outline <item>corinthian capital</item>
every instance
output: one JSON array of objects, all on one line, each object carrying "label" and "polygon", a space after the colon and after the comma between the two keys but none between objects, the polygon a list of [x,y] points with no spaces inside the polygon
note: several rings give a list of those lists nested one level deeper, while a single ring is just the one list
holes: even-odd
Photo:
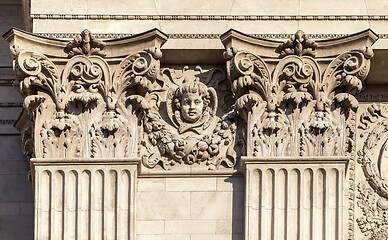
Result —
[{"label": "corinthian capital", "polygon": [[[357,109],[358,103],[354,95],[362,90],[364,81],[368,74],[370,66],[370,60],[373,56],[371,46],[378,38],[374,32],[368,30],[346,37],[338,39],[318,41],[312,41],[300,30],[285,43],[252,37],[236,31],[230,30],[220,37],[226,49],[224,55],[227,60],[227,71],[234,95],[237,99],[237,109],[247,119],[248,143],[248,155],[267,156],[344,156],[351,143],[348,129],[351,125],[349,116]],[[339,111],[345,111],[346,114],[340,114]]]},{"label": "corinthian capital", "polygon": [[24,98],[24,110],[21,119],[17,124],[24,133],[23,139],[26,153],[31,157],[42,158],[80,158],[121,157],[137,157],[137,142],[138,136],[136,106],[128,97],[144,97],[152,87],[159,72],[161,54],[160,47],[168,38],[158,30],[154,30],[128,38],[112,40],[104,42],[95,38],[88,30],[84,30],[70,42],[39,37],[32,34],[13,29],[5,35],[5,39],[10,43],[16,77],[15,84]]}]

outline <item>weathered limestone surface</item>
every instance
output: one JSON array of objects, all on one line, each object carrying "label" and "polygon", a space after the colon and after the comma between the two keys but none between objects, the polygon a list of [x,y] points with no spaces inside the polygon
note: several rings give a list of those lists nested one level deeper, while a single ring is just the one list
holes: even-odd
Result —
[{"label": "weathered limestone surface", "polygon": [[[353,238],[353,231],[344,234],[344,228],[352,228],[353,216],[353,204],[356,145],[356,121],[358,102],[354,95],[362,90],[362,85],[367,75],[370,64],[370,59],[373,55],[371,46],[378,38],[373,32],[365,31],[348,38],[322,42],[315,42],[309,39],[300,31],[284,44],[278,44],[251,37],[232,30],[221,37],[226,49],[228,75],[232,83],[232,91],[238,96],[237,107],[243,111],[247,124],[247,157],[242,159],[242,167],[246,172],[246,222],[245,239],[278,239],[284,238],[331,239]],[[343,200],[348,193],[349,203],[344,205]],[[347,205],[348,211],[343,215],[343,209]],[[349,218],[348,225],[343,223],[345,218]],[[347,176],[344,175],[348,165]],[[280,59],[275,59],[278,53]]]},{"label": "weathered limestone surface", "polygon": [[[15,76],[11,72],[12,62],[4,42],[1,49],[0,88],[0,239],[60,239],[202,239],[386,239],[388,235],[388,188],[385,157],[387,149],[387,42],[386,23],[388,14],[385,2],[351,0],[318,2],[303,0],[279,1],[142,1],[138,2],[112,1],[106,8],[106,1],[73,0],[59,1],[25,0],[23,6],[3,0],[1,4],[4,33],[11,25],[21,27],[23,10],[25,28],[39,36],[13,29],[4,35],[11,47]],[[29,164],[35,203],[35,233],[32,229],[33,208],[31,187],[26,178]],[[11,126],[18,117],[21,109],[22,113],[15,125],[22,135]],[[16,90],[11,86],[15,77]]]},{"label": "weathered limestone surface", "polygon": [[[162,53],[160,48],[167,39],[166,35],[156,29],[132,37],[102,42],[85,29],[70,42],[44,38],[14,29],[3,35],[11,46],[17,85],[24,99],[24,110],[16,126],[22,132],[23,148],[31,163],[33,186],[35,197],[35,239],[55,239],[64,235],[66,239],[84,238],[101,239],[180,239],[268,239],[296,238],[333,239],[354,238],[354,232],[344,230],[354,228],[355,166],[357,121],[359,102],[354,96],[361,91],[369,70],[373,53],[371,47],[378,37],[374,32],[367,30],[345,38],[315,42],[299,30],[285,43],[256,38],[231,30],[220,36],[225,48],[226,65],[205,64],[201,65],[160,64]],[[365,161],[364,169],[374,168]],[[384,196],[384,188],[378,193]],[[369,156],[365,149],[364,158]]]},{"label": "weathered limestone surface", "polygon": [[[159,68],[160,47],[167,37],[156,29],[135,37],[118,40],[113,44],[105,43],[96,39],[86,29],[70,43],[56,40],[47,40],[16,30],[12,30],[4,36],[12,45],[17,80],[16,84],[24,97],[24,110],[16,125],[22,132],[23,149],[31,163],[31,174],[35,199],[35,239],[74,239],[78,238],[103,239],[133,239],[135,235],[134,211],[137,170],[139,161],[137,157],[139,134],[135,114],[138,108],[147,111],[149,103],[142,96],[129,93],[131,87],[140,93],[146,94],[151,87],[148,81],[154,81]],[[34,50],[45,52],[51,60],[43,54]],[[110,73],[112,67],[114,75]]]}]

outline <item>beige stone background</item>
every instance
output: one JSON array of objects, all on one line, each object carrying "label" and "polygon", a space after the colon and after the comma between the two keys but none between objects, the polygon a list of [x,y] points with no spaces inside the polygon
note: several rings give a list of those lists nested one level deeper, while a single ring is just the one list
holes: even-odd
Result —
[{"label": "beige stone background", "polygon": [[[16,27],[49,37],[71,38],[71,34],[78,33],[86,28],[106,38],[125,36],[157,28],[172,36],[163,49],[223,49],[218,36],[231,28],[250,34],[282,40],[301,29],[308,34],[316,34],[316,38],[336,37],[357,32],[370,28],[382,37],[374,46],[375,49],[388,49],[388,0],[328,0],[324,1],[304,0],[238,0],[228,1],[222,0],[204,1],[174,0],[146,0],[140,1],[108,0],[31,0],[30,13],[23,21],[23,9],[20,0],[0,0],[0,29],[3,34],[11,27]],[[183,240],[224,240],[228,239],[239,240],[243,236],[244,201],[243,197],[244,185],[242,177],[210,177],[206,178],[139,178],[138,183],[137,206],[137,230],[138,240],[166,240],[170,239]],[[0,51],[0,240],[16,239],[20,240],[33,238],[33,198],[31,188],[31,183],[27,181],[28,164],[21,150],[20,135],[12,126],[21,111],[21,98],[12,85],[13,77],[11,60],[7,44],[1,39]],[[384,74],[379,75],[384,82]]]},{"label": "beige stone background", "polygon": [[136,231],[138,240],[157,240],[161,239],[170,240],[222,240],[226,239],[243,240],[244,198],[244,179],[241,177],[219,177],[197,178],[159,178],[139,179],[138,183],[137,204],[137,222]]}]

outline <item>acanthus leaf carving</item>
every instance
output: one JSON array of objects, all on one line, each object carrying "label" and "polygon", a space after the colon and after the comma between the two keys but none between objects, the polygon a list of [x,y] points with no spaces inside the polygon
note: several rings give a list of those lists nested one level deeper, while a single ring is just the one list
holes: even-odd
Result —
[{"label": "acanthus leaf carving", "polygon": [[[17,77],[16,83],[25,99],[24,106],[28,113],[33,125],[32,130],[35,141],[33,157],[43,158],[94,157],[136,157],[138,152],[137,145],[138,135],[137,131],[136,102],[132,107],[132,101],[128,101],[128,96],[136,96],[129,88],[136,81],[155,81],[158,72],[161,53],[158,48],[150,48],[143,51],[139,54],[132,54],[123,61],[129,59],[131,71],[127,77],[121,77],[120,71],[126,73],[124,68],[119,68],[112,76],[110,68],[112,64],[103,58],[106,54],[102,51],[106,43],[94,38],[89,31],[85,30],[66,46],[65,51],[69,53],[69,59],[65,66],[57,65],[55,56],[50,59],[41,53],[14,48],[15,70]],[[26,140],[26,146],[32,145],[27,143],[32,141]]]},{"label": "acanthus leaf carving", "polygon": [[[207,69],[198,66],[179,69],[172,67],[161,69],[159,61],[162,55],[159,48],[153,47],[116,59],[104,59],[102,52],[105,44],[92,36],[88,31],[84,31],[65,48],[71,55],[65,66],[57,66],[43,54],[13,48],[17,58],[19,87],[26,100],[25,105],[31,115],[38,114],[30,118],[40,121],[40,128],[33,131],[49,139],[57,137],[58,142],[50,140],[37,144],[48,144],[67,146],[66,139],[73,135],[74,143],[78,143],[80,150],[67,149],[64,153],[77,157],[113,157],[142,156],[145,166],[152,168],[159,164],[167,168],[180,163],[191,165],[195,163],[206,164],[213,168],[222,166],[233,167],[242,151],[236,151],[238,141],[248,144],[248,155],[265,156],[333,156],[346,155],[352,143],[347,137],[353,135],[350,123],[359,104],[353,95],[362,89],[362,83],[368,73],[372,54],[370,47],[349,51],[340,55],[327,65],[328,59],[314,58],[318,45],[299,32],[290,41],[278,47],[284,54],[279,58],[269,59],[245,50],[238,50],[234,47],[227,48],[225,55],[227,59],[226,74],[229,80],[225,79],[225,69],[216,67]],[[48,157],[50,152],[47,148],[40,156]],[[141,145],[139,150],[134,144],[138,139]]]},{"label": "acanthus leaf carving", "polygon": [[373,52],[371,47],[366,46],[359,50],[349,51],[340,55],[330,63],[325,72],[323,76],[324,89],[323,91],[328,99],[338,92],[343,92],[348,93],[353,95],[361,91],[363,86],[362,84],[368,74],[370,67],[370,60],[373,56]]},{"label": "acanthus leaf carving", "polygon": [[156,81],[159,74],[160,64],[159,60],[162,56],[160,49],[156,48],[151,48],[140,52],[135,53],[126,57],[125,59],[121,61],[116,71],[113,76],[113,85],[112,94],[119,96],[126,90],[129,88],[135,88],[136,95],[145,96],[150,92],[156,88],[160,90],[160,84]]},{"label": "acanthus leaf carving", "polygon": [[93,36],[89,30],[85,29],[81,33],[76,35],[72,41],[68,43],[64,51],[68,53],[68,57],[70,58],[77,55],[84,55],[89,56],[95,54],[105,58],[106,54],[103,50],[106,45],[103,41],[97,39]]},{"label": "acanthus leaf carving", "polygon": [[17,60],[15,64],[15,71],[17,76],[17,80],[15,81],[15,85],[17,85],[21,94],[25,97],[33,95],[38,95],[38,90],[45,91],[51,99],[55,102],[57,109],[63,109],[63,104],[61,104],[63,99],[56,97],[61,94],[61,88],[58,70],[52,61],[47,58],[47,57],[40,53],[29,51],[21,50],[17,56]]},{"label": "acanthus leaf carving", "polygon": [[224,56],[230,59],[227,63],[227,73],[232,85],[232,91],[236,96],[241,96],[252,91],[258,92],[259,96],[266,100],[265,98],[270,90],[269,86],[270,78],[270,73],[268,68],[264,61],[259,57],[247,51],[238,51],[235,49],[227,49]]},{"label": "acanthus leaf carving", "polygon": [[133,130],[131,124],[123,115],[112,112],[106,112],[102,117],[100,121],[93,123],[89,132],[91,137],[91,157],[130,157],[137,147],[133,139]]},{"label": "acanthus leaf carving", "polygon": [[308,38],[308,36],[304,34],[304,32],[300,30],[298,30],[293,36],[284,43],[280,45],[277,49],[277,52],[281,55],[278,57],[282,58],[288,55],[295,55],[300,56],[305,55],[313,57],[315,57],[316,53],[316,49],[318,45],[316,42]]},{"label": "acanthus leaf carving", "polygon": [[307,156],[314,155],[344,156],[354,143],[348,136],[354,136],[355,127],[351,124],[359,103],[353,95],[362,90],[362,84],[368,73],[370,65],[370,59],[373,55],[371,48],[366,46],[358,50],[352,50],[342,54],[331,61],[322,74],[320,69],[325,65],[320,63],[322,59],[315,59],[318,44],[308,39],[302,31],[298,31],[292,38],[285,43],[280,45],[277,50],[280,54],[280,60],[273,64],[273,58],[268,63],[274,68],[272,75],[268,70],[267,63],[257,56],[247,51],[239,51],[233,46],[226,49],[224,56],[228,60],[227,65],[228,77],[231,82],[234,95],[240,105],[250,102],[250,111],[243,111],[243,117],[248,120],[248,145],[253,147],[249,154],[256,156]]}]

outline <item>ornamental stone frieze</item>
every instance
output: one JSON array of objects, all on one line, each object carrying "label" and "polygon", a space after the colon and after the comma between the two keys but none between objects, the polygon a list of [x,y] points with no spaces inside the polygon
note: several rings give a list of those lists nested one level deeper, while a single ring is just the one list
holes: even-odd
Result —
[{"label": "ornamental stone frieze", "polygon": [[141,171],[151,173],[153,168],[156,172],[162,169],[161,173],[168,171],[199,172],[228,171],[232,173],[241,154],[242,142],[242,134],[238,130],[239,121],[233,107],[233,98],[229,83],[224,69],[219,67],[202,68],[201,66],[183,66],[181,67],[162,68],[160,75],[161,83],[160,88],[153,89],[151,93],[154,101],[144,115],[144,130],[140,150],[143,165],[147,168]]}]

